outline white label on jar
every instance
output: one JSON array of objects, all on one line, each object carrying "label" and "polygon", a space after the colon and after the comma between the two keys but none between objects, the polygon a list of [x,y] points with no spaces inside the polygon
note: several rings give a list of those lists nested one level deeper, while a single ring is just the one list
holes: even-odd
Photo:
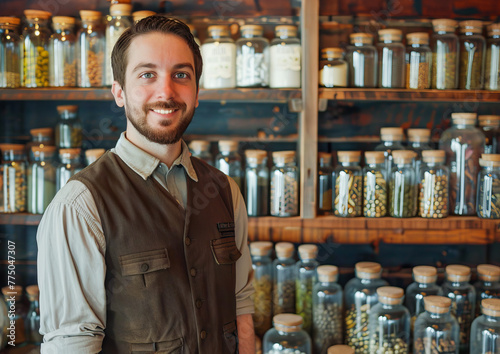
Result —
[{"label": "white label on jar", "polygon": [[236,60],[237,82],[237,86],[243,87],[254,86],[268,86],[269,82],[268,75],[267,50],[263,53],[256,53],[252,50],[251,52],[248,47],[241,47],[242,51],[237,56]]},{"label": "white label on jar", "polygon": [[270,87],[275,88],[300,88],[301,84],[301,48],[300,44],[290,44],[282,45],[280,44],[271,46],[270,53]]},{"label": "white label on jar", "polygon": [[106,68],[105,77],[106,79],[104,85],[108,86],[112,85],[113,81],[113,75],[111,63],[111,54],[114,46],[117,41],[121,35],[126,29],[125,27],[118,27],[120,28],[112,27],[108,27],[106,30]]},{"label": "white label on jar", "polygon": [[222,43],[217,42],[204,44],[201,46],[202,51],[203,61],[204,67],[203,84],[205,88],[233,88],[236,84],[235,72],[236,54],[236,48],[234,43]]},{"label": "white label on jar", "polygon": [[320,81],[320,85],[326,87],[347,87],[347,63],[341,63],[343,64],[333,66],[329,65],[325,65],[320,71],[319,79]]}]

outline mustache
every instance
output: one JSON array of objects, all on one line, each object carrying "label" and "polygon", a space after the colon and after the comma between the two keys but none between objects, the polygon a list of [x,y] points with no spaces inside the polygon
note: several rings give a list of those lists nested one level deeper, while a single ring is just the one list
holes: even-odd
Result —
[{"label": "mustache", "polygon": [[177,102],[173,100],[168,100],[170,101],[162,101],[146,104],[144,106],[144,111],[146,112],[150,110],[157,109],[184,109],[188,106],[184,103]]}]

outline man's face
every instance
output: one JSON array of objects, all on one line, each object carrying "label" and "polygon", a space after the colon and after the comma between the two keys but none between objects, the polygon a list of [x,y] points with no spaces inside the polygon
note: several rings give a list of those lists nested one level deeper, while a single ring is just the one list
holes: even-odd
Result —
[{"label": "man's face", "polygon": [[191,121],[198,103],[198,91],[196,85],[196,79],[193,54],[185,41],[176,35],[156,32],[136,36],[131,42],[127,53],[128,61],[125,77],[125,87],[121,88],[118,83],[114,82],[112,90],[118,107],[125,106],[126,115],[129,121],[138,132],[152,142],[163,144],[172,144],[178,142]]}]

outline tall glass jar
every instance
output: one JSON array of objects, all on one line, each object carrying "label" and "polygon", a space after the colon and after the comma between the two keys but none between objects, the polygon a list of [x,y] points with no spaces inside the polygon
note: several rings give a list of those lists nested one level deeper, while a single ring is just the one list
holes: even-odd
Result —
[{"label": "tall glass jar", "polygon": [[348,67],[347,63],[343,58],[344,50],[341,48],[322,48],[319,67],[319,85],[322,87],[334,88],[335,87],[348,87]]},{"label": "tall glass jar", "polygon": [[70,178],[83,169],[80,159],[81,149],[77,148],[72,148],[68,149],[59,149],[59,159],[61,163],[57,168],[56,173],[56,190],[58,191],[67,183]]},{"label": "tall glass jar", "polygon": [[272,278],[273,270],[273,266],[271,258],[272,243],[267,241],[250,242],[250,250],[252,261],[252,267],[254,272],[253,277],[253,286],[256,292],[252,295],[253,299],[255,311],[253,315],[253,321],[256,334],[261,337],[271,328],[272,304],[272,288],[273,282]]},{"label": "tall glass jar", "polygon": [[20,19],[15,17],[0,17],[0,53],[3,53],[0,56],[0,88],[17,88],[21,86],[21,78],[23,54],[23,46],[22,39],[19,33]]},{"label": "tall glass jar", "polygon": [[300,40],[297,36],[297,27],[289,25],[280,25],[275,28],[276,37],[271,41],[270,48],[270,88],[301,88],[301,45]]},{"label": "tall glass jar", "polygon": [[313,287],[317,280],[317,270],[319,263],[316,259],[318,251],[317,246],[312,244],[303,244],[298,247],[298,251],[300,259],[296,264],[297,279],[296,286],[296,313],[303,317],[303,330],[311,334],[312,326],[312,307]]},{"label": "tall glass jar", "polygon": [[40,327],[40,319],[39,296],[39,289],[37,285],[31,285],[26,287],[26,291],[30,305],[28,311],[26,322],[27,339],[28,343],[32,344],[39,345],[43,342],[43,336],[39,333]]},{"label": "tall glass jar", "polygon": [[105,149],[89,149],[85,151],[85,158],[86,166],[90,165],[92,163],[98,160],[106,151]]},{"label": "tall glass jar", "polygon": [[458,74],[459,66],[459,42],[458,37],[455,33],[457,26],[457,22],[450,19],[436,19],[432,21],[434,32],[431,39],[431,47],[433,51],[432,82],[432,89],[454,89],[458,88],[459,78]]},{"label": "tall glass jar", "polygon": [[415,33],[410,33],[406,35],[408,45],[406,48],[406,89],[429,89],[431,85],[432,51],[429,46],[429,34],[425,32],[417,32]]},{"label": "tall glass jar", "polygon": [[332,214],[333,205],[332,202],[333,186],[335,174],[331,163],[332,159],[332,155],[328,153],[324,152],[318,152],[319,163],[318,170],[318,215],[327,215]]},{"label": "tall glass jar", "polygon": [[82,126],[77,114],[78,106],[74,105],[66,105],[62,106],[57,106],[59,117],[55,130],[55,140],[57,148],[78,148],[82,146]]},{"label": "tall glass jar", "polygon": [[442,150],[426,150],[422,152],[423,154],[423,165],[421,168],[419,178],[419,216],[426,218],[443,218],[449,216],[449,169],[444,165],[445,161],[445,152]]},{"label": "tall glass jar", "polygon": [[500,267],[494,265],[486,264],[481,264],[477,266],[477,271],[478,281],[474,285],[476,292],[476,317],[480,315],[481,309],[481,301],[485,299],[494,298],[500,299]]},{"label": "tall glass jar", "polygon": [[54,128],[37,128],[35,129],[31,129],[30,132],[31,137],[31,141],[27,143],[25,147],[26,149],[26,153],[29,162],[33,162],[33,156],[32,147],[37,147],[42,148],[46,146],[55,146],[54,135]]},{"label": "tall glass jar", "polygon": [[55,87],[72,87],[76,86],[77,70],[77,59],[75,50],[76,44],[76,38],[74,34],[75,19],[73,17],[61,16],[54,16],[52,19],[52,26],[55,32],[50,36],[49,47],[49,57],[50,55],[49,68],[50,86]]},{"label": "tall glass jar", "polygon": [[479,129],[475,127],[476,119],[476,113],[452,113],[452,126],[442,133],[439,143],[439,148],[446,151],[446,163],[450,170],[450,212],[455,215],[475,215],[476,211],[476,185],[479,168],[479,158],[484,151],[485,136]]},{"label": "tall glass jar", "polygon": [[478,175],[477,188],[477,204],[476,202],[477,215],[482,218],[500,219],[500,154],[482,154],[482,158],[479,159],[479,164],[482,168]]},{"label": "tall glass jar", "polygon": [[28,187],[27,192],[27,212],[35,214],[43,214],[56,193],[56,170],[54,163],[55,146],[44,146],[43,148],[32,146],[33,161],[28,169],[27,178]]},{"label": "tall glass jar", "polygon": [[203,74],[203,82],[204,88],[209,89],[234,88],[236,85],[236,46],[233,40],[230,36],[228,27],[223,25],[208,26],[208,37],[201,46],[201,53],[203,57],[203,63],[204,67]]},{"label": "tall glass jar", "polygon": [[275,245],[276,258],[273,262],[273,314],[276,315],[282,313],[295,313],[295,308],[296,266],[296,262],[293,257],[294,255],[294,245],[289,242],[280,242]]},{"label": "tall glass jar", "polygon": [[382,268],[379,263],[369,262],[358,262],[355,266],[356,277],[348,281],[344,288],[345,324],[345,336],[346,334],[345,344],[355,348],[356,353],[369,354],[369,349],[368,322],[370,310],[378,303],[378,296],[376,290],[380,287],[389,285],[386,281],[381,278]]},{"label": "tall glass jar", "polygon": [[417,195],[418,185],[417,178],[414,167],[415,152],[406,150],[398,150],[393,152],[394,163],[395,165],[392,170],[389,186],[389,210],[390,216],[403,218],[408,217],[413,217],[417,215]]},{"label": "tall glass jar", "polygon": [[24,87],[32,88],[37,87],[49,87],[49,40],[51,33],[48,25],[51,13],[45,11],[35,10],[25,10],[24,12],[26,19],[26,25],[22,33],[24,41],[23,71],[22,74]]},{"label": "tall glass jar", "polygon": [[299,213],[299,188],[298,184],[299,176],[299,171],[295,159],[295,151],[276,151],[272,153],[274,165],[271,171],[270,213],[273,216],[297,216]]},{"label": "tall glass jar", "polygon": [[441,296],[431,295],[424,297],[425,312],[419,315],[414,325],[414,331],[413,354],[420,354],[435,353],[440,354],[459,354],[459,326],[455,317],[450,313],[451,299]]},{"label": "tall glass jar", "polygon": [[294,314],[280,314],[273,317],[273,325],[275,326],[266,333],[262,341],[263,345],[263,354],[312,354],[312,350],[311,339],[307,332],[302,329],[303,320],[301,316]]},{"label": "tall glass jar", "polygon": [[107,86],[111,86],[114,80],[111,62],[111,56],[113,48],[118,39],[126,29],[132,26],[132,19],[131,15],[132,9],[132,4],[118,3],[116,4],[111,4],[109,12],[111,14],[107,17],[106,32],[106,45],[105,58],[106,62],[105,67],[105,77],[104,84]]},{"label": "tall glass jar", "polygon": [[267,151],[263,150],[246,150],[245,153],[246,159],[245,182],[245,197],[248,216],[264,216],[269,214],[269,170],[267,166]]},{"label": "tall glass jar", "polygon": [[500,152],[500,146],[499,142],[500,138],[500,115],[479,115],[478,118],[479,126],[485,136],[485,140],[484,153],[489,154],[495,154]]},{"label": "tall glass jar", "polygon": [[373,36],[367,33],[352,33],[350,36],[350,41],[351,45],[347,47],[346,60],[349,66],[349,87],[355,87],[370,88],[377,87],[377,78],[378,56],[376,48],[373,45]]},{"label": "tall glass jar", "polygon": [[363,215],[366,217],[384,217],[387,213],[387,201],[388,197],[387,172],[385,168],[385,159],[384,152],[380,151],[367,151],[365,154],[365,165],[363,169],[363,188],[364,192],[363,205]]},{"label": "tall glass jar", "polygon": [[77,75],[77,83],[79,87],[100,87],[104,86],[104,75],[106,62],[104,56],[106,52],[106,43],[105,30],[102,21],[102,15],[100,11],[84,10],[80,10],[81,26],[77,34],[78,41],[77,46],[77,62],[78,66]]},{"label": "tall glass jar", "polygon": [[378,87],[385,88],[405,88],[405,47],[402,43],[402,31],[397,29],[382,29],[378,31],[379,37],[379,43],[377,44],[377,48],[379,60],[379,66]]},{"label": "tall glass jar", "polygon": [[470,354],[500,354],[500,299],[486,299],[482,301],[482,309],[483,315],[474,320],[471,327],[471,333]]},{"label": "tall glass jar", "polygon": [[7,213],[26,212],[26,166],[25,147],[21,144],[2,144],[3,163],[2,167],[3,171],[3,213]]},{"label": "tall glass jar", "polygon": [[404,136],[403,129],[399,127],[385,127],[380,130],[381,139],[381,143],[375,147],[374,151],[383,151],[385,158],[385,169],[387,173],[388,179],[390,180],[393,163],[393,159],[392,152],[396,150],[403,150],[405,149],[402,143]]},{"label": "tall glass jar", "polygon": [[469,346],[470,327],[475,314],[475,307],[476,297],[475,288],[469,283],[471,274],[471,270],[468,266],[458,265],[450,265],[446,267],[446,279],[442,286],[442,295],[448,297],[452,300],[451,309],[451,314],[457,319],[460,329],[460,351],[467,351]]},{"label": "tall glass jar", "polygon": [[338,270],[337,266],[323,265],[317,268],[318,282],[313,287],[312,296],[313,308],[313,323],[312,336],[314,348],[314,352],[318,354],[327,354],[328,348],[333,345],[343,343],[342,335],[343,293],[341,286],[337,284],[338,274]]},{"label": "tall glass jar", "polygon": [[210,143],[209,141],[199,140],[194,140],[189,143],[189,148],[193,156],[205,161],[207,163],[212,166],[214,166],[213,156],[211,152],[210,151]]},{"label": "tall glass jar", "polygon": [[409,353],[410,341],[410,314],[407,308],[402,305],[405,291],[401,288],[389,286],[377,288],[378,302],[371,310],[369,316],[370,353],[376,354],[381,353]]},{"label": "tall glass jar", "polygon": [[487,27],[488,31],[487,32],[488,36],[487,43],[486,62],[485,69],[485,89],[490,90],[500,90],[500,24],[496,23],[497,24],[492,24]]},{"label": "tall glass jar", "polygon": [[263,37],[263,30],[262,26],[256,25],[245,25],[240,28],[241,34],[241,38],[236,41],[236,81],[238,87],[265,87],[269,86],[269,41]]},{"label": "tall glass jar", "polygon": [[484,85],[484,70],[486,55],[486,42],[484,37],[482,34],[482,21],[471,20],[469,21],[463,21],[459,23],[460,31],[461,34],[459,38],[460,46],[460,57],[459,80],[459,89],[476,90],[482,89]]},{"label": "tall glass jar", "polygon": [[415,128],[407,130],[408,138],[408,145],[407,149],[416,152],[415,163],[415,170],[418,177],[420,174],[420,169],[422,162],[422,151],[427,150],[432,150],[431,146],[429,145],[431,132],[430,129],[422,129]]},{"label": "tall glass jar", "polygon": [[216,157],[215,163],[215,167],[233,179],[237,184],[241,191],[243,186],[242,183],[243,174],[242,165],[242,159],[238,152],[238,142],[229,140],[222,140],[218,142],[219,153]]},{"label": "tall glass jar", "polygon": [[336,216],[349,217],[361,216],[363,204],[362,195],[363,191],[362,178],[362,170],[359,165],[360,161],[361,153],[360,151],[338,151],[338,165],[335,170],[336,179],[335,188],[334,212]]},{"label": "tall glass jar", "polygon": [[[9,337],[9,342],[13,341],[15,346],[19,346],[24,345],[27,339],[26,336],[26,322],[27,308],[23,300],[23,290],[22,286],[15,285],[13,288],[10,286],[6,286],[1,289],[3,294],[6,306],[10,316],[9,319],[9,327],[13,326],[12,325],[12,321],[14,322],[15,332],[14,338]],[[10,329],[9,332],[10,335]]]}]

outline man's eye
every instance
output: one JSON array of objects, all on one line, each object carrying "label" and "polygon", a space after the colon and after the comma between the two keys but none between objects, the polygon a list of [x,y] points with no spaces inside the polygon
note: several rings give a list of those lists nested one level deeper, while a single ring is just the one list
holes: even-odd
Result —
[{"label": "man's eye", "polygon": [[185,73],[178,73],[177,72],[176,77],[181,79],[188,78],[188,75]]},{"label": "man's eye", "polygon": [[149,79],[153,78],[153,74],[151,73],[145,73],[140,76],[146,79]]}]

